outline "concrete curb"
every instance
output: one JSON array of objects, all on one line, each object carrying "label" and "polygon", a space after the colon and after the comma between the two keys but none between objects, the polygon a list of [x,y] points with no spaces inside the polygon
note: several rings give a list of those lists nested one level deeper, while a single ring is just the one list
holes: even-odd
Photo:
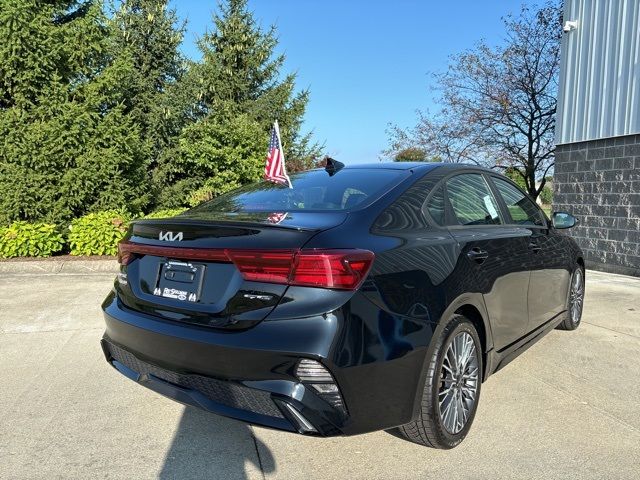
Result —
[{"label": "concrete curb", "polygon": [[117,261],[113,259],[106,259],[102,260],[74,260],[70,261],[62,260],[58,261],[54,260],[40,261],[14,261],[0,262],[0,274],[47,274],[70,273],[93,274],[114,274],[118,272],[119,268]]}]

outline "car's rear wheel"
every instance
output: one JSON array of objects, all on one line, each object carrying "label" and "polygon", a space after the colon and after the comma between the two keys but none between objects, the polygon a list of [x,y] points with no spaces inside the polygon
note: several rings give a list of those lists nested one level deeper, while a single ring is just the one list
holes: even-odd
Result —
[{"label": "car's rear wheel", "polygon": [[574,330],[580,325],[584,301],[585,285],[584,276],[584,268],[580,265],[576,265],[576,266],[570,280],[569,291],[567,301],[567,311],[564,320],[558,325],[557,329],[568,330]]},{"label": "car's rear wheel", "polygon": [[474,418],[480,393],[482,377],[482,356],[481,345],[475,326],[463,315],[456,315],[443,330],[430,360],[424,387],[419,417],[414,421],[398,428],[401,436],[416,443],[435,448],[449,449],[455,447],[466,437]]}]

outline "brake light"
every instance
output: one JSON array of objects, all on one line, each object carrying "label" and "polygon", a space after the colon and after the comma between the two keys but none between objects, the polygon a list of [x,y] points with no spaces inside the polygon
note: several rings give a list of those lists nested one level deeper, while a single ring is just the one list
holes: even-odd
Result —
[{"label": "brake light", "polygon": [[290,276],[291,268],[295,254],[293,250],[282,251],[276,250],[272,251],[264,250],[227,250],[226,252],[229,258],[236,266],[246,280],[273,283],[287,283]]},{"label": "brake light", "polygon": [[374,257],[372,252],[364,250],[301,250],[296,257],[289,283],[293,285],[311,286],[349,290],[357,289],[365,278],[372,264]]},{"label": "brake light", "polygon": [[241,250],[227,250],[227,255],[240,271],[246,280],[304,286],[311,286],[324,288],[354,290],[358,288],[368,273],[374,258],[374,253],[364,250],[299,250],[295,251]]},{"label": "brake light", "polygon": [[370,270],[374,257],[373,252],[355,249],[327,250],[314,249],[304,250],[259,250],[188,248],[148,245],[123,241],[118,244],[118,260],[120,264],[127,265],[138,255],[151,255],[184,260],[194,260],[214,262],[233,263],[247,281],[251,281],[335,289],[356,290],[361,284]]},{"label": "brake light", "polygon": [[125,266],[129,264],[133,259],[133,255],[129,247],[129,242],[121,242],[118,245],[117,258],[118,264]]}]

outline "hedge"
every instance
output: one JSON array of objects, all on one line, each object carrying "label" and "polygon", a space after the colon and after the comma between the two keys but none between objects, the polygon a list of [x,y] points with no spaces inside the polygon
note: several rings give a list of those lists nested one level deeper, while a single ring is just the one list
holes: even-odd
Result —
[{"label": "hedge", "polygon": [[187,209],[183,208],[158,210],[146,215],[133,216],[125,211],[112,210],[88,214],[71,222],[67,240],[56,225],[43,223],[30,223],[23,221],[17,221],[6,227],[0,227],[0,258],[25,257],[48,257],[63,250],[66,246],[72,255],[117,255],[117,244],[123,237],[126,232],[130,222],[136,218],[150,219],[167,218],[178,215]]},{"label": "hedge", "polygon": [[161,209],[153,212],[142,217],[142,218],[147,219],[170,218],[178,215],[182,213],[188,209],[184,208],[175,208],[173,209]]},{"label": "hedge", "polygon": [[30,223],[22,221],[17,221],[6,227],[0,227],[0,258],[22,257],[26,256],[35,257],[47,257],[62,250],[65,244],[63,235],[57,229],[55,225],[43,223]]},{"label": "hedge", "polygon": [[68,236],[71,255],[117,255],[117,245],[126,232],[131,217],[127,212],[113,210],[89,214],[72,221],[69,227],[70,231]]}]

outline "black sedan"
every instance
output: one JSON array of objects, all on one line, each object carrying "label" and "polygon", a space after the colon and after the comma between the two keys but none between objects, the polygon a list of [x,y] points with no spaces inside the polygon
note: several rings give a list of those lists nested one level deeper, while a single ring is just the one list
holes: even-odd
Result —
[{"label": "black sedan", "polygon": [[418,443],[439,448],[453,448],[467,435],[476,411],[482,383],[552,329],[574,330],[580,323],[584,293],[584,259],[574,240],[558,231],[576,223],[569,213],[555,213],[550,220],[514,183],[493,171],[464,165],[425,163],[388,163],[345,167],[334,161],[328,167],[291,175],[293,188],[264,182],[249,185],[214,199],[171,219],[136,221],[118,247],[121,270],[103,306],[107,326],[102,345],[107,361],[127,377],[177,401],[255,424],[310,435],[348,435],[395,427],[396,433]]}]

